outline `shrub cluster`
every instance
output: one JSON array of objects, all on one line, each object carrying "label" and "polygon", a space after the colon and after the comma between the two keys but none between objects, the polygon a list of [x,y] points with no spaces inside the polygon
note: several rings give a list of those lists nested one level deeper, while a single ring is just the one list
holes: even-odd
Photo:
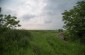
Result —
[{"label": "shrub cluster", "polygon": [[2,28],[2,32],[0,32],[0,54],[3,55],[18,55],[16,54],[20,55],[18,54],[22,55],[20,54],[24,52],[24,49],[25,51],[28,46],[29,48],[29,41],[31,37],[31,34],[27,31],[22,30],[24,31],[21,30],[15,30],[5,29],[7,30],[3,29]]}]

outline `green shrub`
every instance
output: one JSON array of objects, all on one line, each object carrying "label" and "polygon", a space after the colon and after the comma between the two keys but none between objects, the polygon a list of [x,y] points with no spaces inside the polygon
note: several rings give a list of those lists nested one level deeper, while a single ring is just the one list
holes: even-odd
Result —
[{"label": "green shrub", "polygon": [[[29,46],[29,40],[31,39],[31,35],[28,31],[24,31],[20,30],[22,31],[18,30],[5,30],[7,31],[2,31],[4,32],[0,34],[0,54],[3,55],[14,55],[18,54],[19,55],[19,53],[17,52],[23,53],[25,49]],[[19,51],[23,50],[22,51],[22,52]],[[21,54],[20,53],[20,55],[21,55]]]},{"label": "green shrub", "polygon": [[84,37],[85,39],[85,1],[81,1],[77,2],[77,5],[73,7],[73,8],[69,10],[65,10],[65,12],[63,14],[63,20],[65,25],[64,26],[65,29],[68,30],[69,33],[68,34],[69,38],[70,36],[72,40],[80,40],[80,42],[84,42],[81,40],[84,39],[85,41]]}]

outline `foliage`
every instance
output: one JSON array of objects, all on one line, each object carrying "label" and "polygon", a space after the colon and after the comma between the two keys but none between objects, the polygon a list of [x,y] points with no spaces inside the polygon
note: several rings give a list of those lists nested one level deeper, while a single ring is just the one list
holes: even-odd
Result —
[{"label": "foliage", "polygon": [[21,30],[9,30],[11,29],[7,30],[4,32],[0,33],[0,54],[3,55],[24,55],[26,53],[24,53],[26,49],[26,48],[31,47],[29,45],[30,43],[29,42],[31,39],[31,34],[27,31],[22,30],[24,31]]},{"label": "foliage", "polygon": [[0,10],[0,28],[13,28],[18,26],[22,26],[18,23],[21,22],[19,20],[15,20],[18,18],[17,17],[9,15],[3,15],[1,12],[1,7]]},{"label": "foliage", "polygon": [[35,31],[21,30],[8,30],[6,31],[1,33],[0,36],[0,54],[3,55],[85,55],[85,46],[81,44],[81,45],[77,43],[66,42],[57,38],[57,33],[56,32],[58,31]]},{"label": "foliage", "polygon": [[77,43],[73,43],[64,41],[57,38],[57,34],[59,33],[55,33],[58,31],[30,31],[32,35],[32,41],[30,41],[30,46],[32,47],[28,48],[27,52],[26,50],[27,54],[25,55],[85,55],[85,46],[83,45],[81,45]]},{"label": "foliage", "polygon": [[58,29],[58,32],[63,32],[63,29]]},{"label": "foliage", "polygon": [[[66,10],[63,14],[63,19],[65,24],[64,28],[65,27],[68,32],[68,35],[72,37],[74,38],[72,39],[82,39],[85,38],[85,1],[80,1],[80,3],[79,1],[75,7],[74,5],[74,8],[68,11]],[[85,39],[84,39],[84,40],[85,40]]]}]

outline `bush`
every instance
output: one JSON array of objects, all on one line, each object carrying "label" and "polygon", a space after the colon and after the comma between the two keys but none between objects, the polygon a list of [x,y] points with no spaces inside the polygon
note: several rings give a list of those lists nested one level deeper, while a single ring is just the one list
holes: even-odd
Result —
[{"label": "bush", "polygon": [[[28,31],[23,31],[22,30],[20,31],[20,30],[11,30],[9,29],[9,30],[7,30],[0,34],[0,53],[1,55],[17,55],[17,54],[19,55],[19,53],[18,52],[23,53],[25,49],[26,50],[26,48],[29,46],[29,40],[31,39],[31,34]],[[22,50],[22,52],[20,52]],[[20,55],[22,55],[20,54]]]},{"label": "bush", "polygon": [[74,8],[67,11],[67,9],[63,14],[63,20],[65,25],[64,26],[65,28],[68,32],[68,36],[72,38],[72,40],[78,40],[82,41],[83,37],[85,41],[85,1],[81,1],[79,2],[78,2],[76,6],[72,7]]}]

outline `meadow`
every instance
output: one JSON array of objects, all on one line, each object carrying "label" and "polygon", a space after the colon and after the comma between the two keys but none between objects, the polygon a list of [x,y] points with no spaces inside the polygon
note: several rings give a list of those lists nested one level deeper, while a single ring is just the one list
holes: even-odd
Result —
[{"label": "meadow", "polygon": [[51,31],[49,30],[47,31],[43,30],[45,31],[41,30],[34,30],[36,31],[32,30],[6,30],[8,31],[1,32],[0,35],[0,55],[85,55],[85,45],[75,42],[60,40],[62,39],[56,38],[58,37],[58,33],[55,29],[55,31]]}]

